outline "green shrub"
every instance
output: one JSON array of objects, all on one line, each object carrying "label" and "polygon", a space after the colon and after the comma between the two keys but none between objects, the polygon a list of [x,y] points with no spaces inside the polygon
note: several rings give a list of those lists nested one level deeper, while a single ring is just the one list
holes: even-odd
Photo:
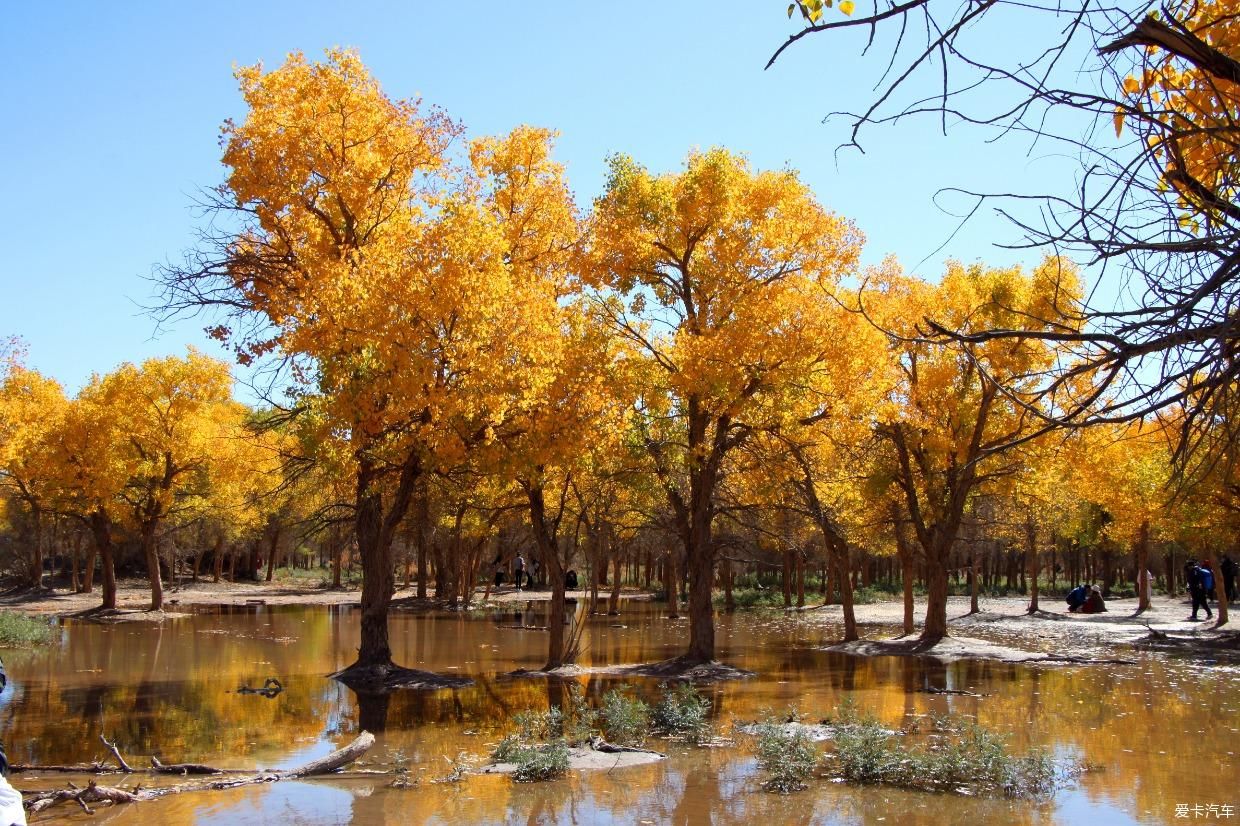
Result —
[{"label": "green shrub", "polygon": [[599,712],[589,707],[579,686],[573,684],[570,688],[571,707],[567,720],[561,716],[561,729],[565,738],[569,744],[575,746],[589,742],[596,731]]},{"label": "green shrub", "polygon": [[21,648],[49,644],[58,637],[58,631],[47,620],[9,612],[0,612],[0,647]]},{"label": "green shrub", "polygon": [[668,736],[681,737],[692,742],[699,743],[708,738],[710,731],[708,716],[711,702],[700,695],[690,683],[679,683],[671,689],[665,688],[662,697],[651,713],[653,728],[657,733]]},{"label": "green shrub", "polygon": [[954,725],[943,719],[933,721],[934,734],[927,748],[909,748],[872,718],[864,717],[837,726],[834,737],[835,750],[831,758],[833,768],[845,779],[857,783],[886,784],[915,789],[1004,795],[1011,797],[1041,797],[1053,793],[1062,776],[1054,761],[1045,753],[1036,751],[1026,756],[1015,756],[1010,753],[1002,737],[971,721]]},{"label": "green shrub", "polygon": [[563,776],[569,768],[569,748],[561,739],[554,742],[538,746],[521,748],[515,756],[516,767],[513,776],[517,782],[530,782],[548,780]]},{"label": "green shrub", "polygon": [[763,786],[769,791],[787,793],[805,788],[808,779],[819,761],[819,752],[810,738],[803,730],[789,730],[777,723],[764,723],[757,730],[757,749],[759,765],[769,774]]},{"label": "green shrub", "polygon": [[639,698],[626,696],[621,690],[624,686],[607,692],[604,696],[600,716],[604,733],[609,741],[621,745],[638,746],[644,742],[650,731],[650,707]]}]

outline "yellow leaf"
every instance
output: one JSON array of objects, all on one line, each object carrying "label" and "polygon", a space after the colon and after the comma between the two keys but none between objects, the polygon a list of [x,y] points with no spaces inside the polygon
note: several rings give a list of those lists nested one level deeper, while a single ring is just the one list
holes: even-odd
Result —
[{"label": "yellow leaf", "polygon": [[1114,116],[1113,120],[1116,136],[1120,137],[1123,129],[1124,115],[1122,111],[1117,111]]},{"label": "yellow leaf", "polygon": [[1137,94],[1140,90],[1140,83],[1134,76],[1127,76],[1123,82],[1123,89],[1128,94]]},{"label": "yellow leaf", "polygon": [[847,16],[851,16],[855,8],[854,0],[842,0],[839,4],[839,10]]}]

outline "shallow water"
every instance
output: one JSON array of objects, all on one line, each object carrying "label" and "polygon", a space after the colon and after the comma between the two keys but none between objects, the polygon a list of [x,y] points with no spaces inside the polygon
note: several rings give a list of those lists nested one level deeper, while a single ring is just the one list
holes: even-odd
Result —
[{"label": "shallow water", "polygon": [[[1083,759],[1095,768],[1047,803],[854,787],[817,779],[806,792],[781,797],[760,791],[761,775],[742,735],[731,747],[701,748],[656,741],[671,759],[654,765],[584,773],[551,783],[517,784],[504,777],[474,776],[457,785],[434,783],[461,752],[484,758],[516,711],[564,703],[565,682],[503,676],[517,668],[538,668],[545,659],[546,633],[517,627],[542,621],[532,613],[393,615],[393,657],[401,664],[473,677],[475,685],[450,691],[396,693],[387,700],[361,697],[324,676],[353,661],[360,617],[354,607],[259,607],[206,609],[163,625],[70,623],[56,649],[6,655],[11,684],[0,698],[0,726],[12,763],[69,763],[103,759],[102,732],[135,764],[153,754],[166,762],[193,761],[228,767],[292,767],[341,746],[365,728],[379,735],[367,763],[405,760],[421,783],[411,789],[391,789],[381,780],[285,782],[230,791],[189,794],[99,812],[92,818],[65,805],[43,815],[44,822],[199,824],[276,823],[761,823],[1116,823],[1176,823],[1177,806],[1231,806],[1240,820],[1240,669],[1140,655],[1134,666],[1034,667],[972,661],[941,665],[913,658],[859,658],[818,650],[840,630],[764,612],[718,616],[720,659],[758,673],[754,678],[707,687],[717,731],[794,706],[810,719],[829,715],[846,697],[895,728],[928,714],[966,715],[1005,733],[1018,751],[1037,745],[1065,758]],[[585,663],[597,665],[650,661],[677,654],[687,635],[686,620],[668,620],[650,603],[625,603],[622,616],[591,619]],[[235,693],[239,685],[259,686],[268,675],[280,678],[286,691],[273,698]],[[595,702],[620,679],[597,676],[577,681]],[[971,690],[984,696],[933,695],[918,691],[929,687]],[[47,787],[61,782],[14,775],[18,788]],[[657,697],[656,681],[628,679],[637,691]]]}]

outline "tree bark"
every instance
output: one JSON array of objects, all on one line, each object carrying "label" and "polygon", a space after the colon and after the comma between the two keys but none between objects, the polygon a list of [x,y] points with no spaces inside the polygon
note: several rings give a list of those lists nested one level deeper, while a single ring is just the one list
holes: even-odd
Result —
[{"label": "tree bark", "polygon": [[1037,531],[1035,523],[1030,517],[1025,523],[1026,559],[1030,584],[1030,602],[1026,612],[1031,614],[1039,611],[1039,598],[1038,575],[1039,571],[1037,541]]},{"label": "tree bark", "polygon": [[1151,608],[1151,602],[1149,595],[1152,588],[1142,587],[1147,578],[1146,574],[1149,562],[1150,527],[1149,520],[1144,520],[1139,527],[1135,550],[1137,575],[1136,579],[1138,595],[1138,605],[1136,614],[1140,614]]},{"label": "tree bark", "polygon": [[566,612],[564,568],[560,558],[556,530],[547,523],[545,496],[541,482],[529,482],[525,484],[531,524],[543,568],[550,580],[551,594],[548,622],[548,658],[543,670],[552,670],[567,664],[564,647],[564,629]]},{"label": "tree bark", "polygon": [[96,509],[89,518],[90,526],[101,561],[102,575],[102,609],[116,609],[117,603],[117,587],[116,583],[111,530],[111,520],[103,509]]}]

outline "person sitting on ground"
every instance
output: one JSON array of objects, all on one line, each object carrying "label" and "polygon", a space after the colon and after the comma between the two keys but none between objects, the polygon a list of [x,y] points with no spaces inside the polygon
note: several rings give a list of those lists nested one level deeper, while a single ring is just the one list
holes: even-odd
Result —
[{"label": "person sitting on ground", "polygon": [[1105,612],[1107,611],[1100,589],[1097,585],[1093,585],[1090,589],[1084,604],[1080,608],[1080,613],[1091,614]]},{"label": "person sitting on ground", "polygon": [[1082,584],[1074,588],[1067,594],[1066,601],[1070,612],[1078,612],[1085,603],[1087,599],[1090,589],[1089,584]]}]

